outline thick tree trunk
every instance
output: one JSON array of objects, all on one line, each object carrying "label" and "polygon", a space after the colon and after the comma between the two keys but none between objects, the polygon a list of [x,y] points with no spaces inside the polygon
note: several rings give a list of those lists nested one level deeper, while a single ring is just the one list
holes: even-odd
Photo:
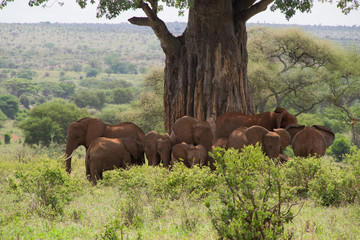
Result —
[{"label": "thick tree trunk", "polygon": [[245,21],[238,21],[235,25],[232,1],[195,1],[194,6],[190,9],[188,25],[181,39],[181,48],[174,52],[164,50],[166,55],[164,103],[165,107],[165,128],[168,133],[172,124],[176,119],[184,115],[189,115],[203,121],[211,117],[215,119],[219,115],[225,112],[232,111],[247,113],[254,113],[253,102],[247,76],[247,53],[246,46],[247,38]]},{"label": "thick tree trunk", "polygon": [[161,46],[166,56],[164,91],[165,119],[165,132],[170,132],[172,124],[181,116],[188,115],[204,121],[211,117],[215,120],[222,113],[230,111],[242,112],[248,114],[254,114],[254,106],[251,92],[247,76],[247,65],[248,61],[247,50],[247,44],[246,21],[253,16],[262,11],[274,0],[217,0],[194,0],[189,11],[188,25],[182,36],[174,37],[168,30],[164,22],[157,17],[158,0],[148,0],[150,5],[140,0],[139,5],[148,16],[144,18],[135,17],[128,20],[132,23],[138,25],[151,27],[161,42]]}]

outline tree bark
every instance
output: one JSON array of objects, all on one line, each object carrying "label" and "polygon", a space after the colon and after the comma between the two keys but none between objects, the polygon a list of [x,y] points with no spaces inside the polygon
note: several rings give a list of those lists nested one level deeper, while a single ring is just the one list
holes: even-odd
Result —
[{"label": "tree bark", "polygon": [[254,114],[255,110],[249,82],[247,76],[247,67],[248,63],[246,21],[259,12],[265,10],[267,5],[274,0],[263,0],[255,4],[253,0],[194,0],[194,4],[190,8],[187,28],[181,36],[175,37],[168,31],[165,25],[156,15],[146,3],[142,3],[141,6],[148,18],[133,18],[129,20],[133,24],[150,26],[160,40],[162,48],[166,56],[166,60],[164,84],[165,131],[170,133],[172,124],[181,116],[188,115],[204,121],[210,118],[216,119],[222,113],[231,111],[249,114]]}]

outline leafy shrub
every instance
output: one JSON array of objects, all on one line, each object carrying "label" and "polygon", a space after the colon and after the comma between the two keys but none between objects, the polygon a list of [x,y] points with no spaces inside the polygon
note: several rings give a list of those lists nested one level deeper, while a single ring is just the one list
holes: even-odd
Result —
[{"label": "leafy shrub", "polygon": [[300,197],[307,198],[309,195],[310,183],[315,177],[321,167],[321,163],[322,159],[320,158],[312,157],[306,158],[296,157],[291,160],[287,162],[282,170],[285,179],[296,195]]},{"label": "leafy shrub", "polygon": [[356,185],[355,176],[352,170],[346,166],[341,167],[330,160],[323,159],[321,166],[313,181],[310,182],[310,187],[311,197],[316,201],[324,206],[336,205],[335,206],[339,205],[343,203],[353,203],[357,195],[358,189],[356,189]]},{"label": "leafy shrub", "polygon": [[335,139],[329,150],[330,151],[332,155],[336,157],[338,161],[342,161],[344,155],[350,152],[350,141],[345,138],[346,137],[341,136],[340,138]]},{"label": "leafy shrub", "polygon": [[16,115],[19,110],[19,101],[15,96],[7,94],[0,94],[0,110],[9,118],[14,119]]},{"label": "leafy shrub", "polygon": [[220,207],[216,208],[212,207],[210,201],[207,201],[206,205],[209,211],[213,224],[221,239],[276,239],[285,236],[284,224],[292,220],[294,217],[291,210],[292,206],[291,202],[292,196],[287,190],[286,186],[283,185],[280,173],[280,166],[268,158],[264,154],[259,146],[247,146],[240,153],[233,149],[226,151],[224,149],[216,148],[211,155],[215,159],[219,181],[223,185],[218,190],[220,201]]},{"label": "leafy shrub", "polygon": [[11,139],[11,135],[7,133],[5,134],[4,135],[4,143],[6,144],[10,144]]},{"label": "leafy shrub", "polygon": [[18,198],[27,198],[30,206],[30,210],[32,210],[39,214],[39,216],[52,218],[58,215],[63,215],[65,205],[73,199],[75,193],[80,190],[78,183],[72,179],[66,172],[61,163],[44,157],[37,161],[27,164],[27,168],[25,169],[15,171],[14,177],[10,179],[9,183],[12,190],[17,194]]}]

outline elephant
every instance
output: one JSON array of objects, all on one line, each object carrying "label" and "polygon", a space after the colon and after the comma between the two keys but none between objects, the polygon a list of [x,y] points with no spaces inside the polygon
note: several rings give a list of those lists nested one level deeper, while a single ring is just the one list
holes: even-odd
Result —
[{"label": "elephant", "polygon": [[[261,126],[255,125],[250,127],[241,127],[236,129],[231,133],[227,139],[226,149],[232,148],[240,150],[242,148],[247,145],[255,145],[256,143],[260,143],[263,151],[268,157],[273,158],[279,157],[282,152],[290,143],[291,137],[289,133],[284,129],[274,129],[274,131],[270,131]],[[226,139],[220,137],[218,144],[224,145]]]},{"label": "elephant", "polygon": [[179,144],[175,144],[172,148],[171,159],[171,165],[182,160],[183,161],[185,166],[189,168],[193,167],[195,165],[203,166],[205,163],[207,156],[208,158],[208,153],[205,147],[200,144],[195,146],[192,144],[188,144],[184,142]]},{"label": "elephant", "polygon": [[[68,128],[67,135],[66,154],[65,152],[66,160],[66,170],[69,174],[71,171],[71,157],[75,150],[79,146],[84,146],[87,151],[90,145],[95,139],[99,137],[116,138],[130,138],[138,140],[143,141],[145,135],[143,131],[136,125],[130,122],[123,122],[116,125],[110,125],[106,124],[101,120],[97,118],[91,118],[87,117],[71,123]],[[137,163],[140,164],[145,162],[144,155],[138,157]],[[89,174],[89,169],[86,169],[86,174]]]},{"label": "elephant", "polygon": [[297,125],[292,125],[287,127],[287,131],[289,132],[292,137],[291,144],[294,151],[294,155],[301,157],[316,156],[320,157],[325,155],[327,147],[328,147],[333,143],[335,136],[333,132],[329,127],[316,125],[311,126]]},{"label": "elephant", "polygon": [[86,169],[89,169],[89,173],[87,176],[88,180],[92,182],[95,186],[98,179],[102,179],[102,175],[103,171],[112,170],[116,168],[127,168],[137,163],[134,159],[139,159],[140,155],[144,155],[144,148],[142,142],[132,138],[113,138],[99,137],[92,142],[87,150],[85,160]]},{"label": "elephant", "polygon": [[213,137],[213,131],[214,127],[208,122],[203,122],[199,120],[189,116],[183,116],[175,121],[172,127],[172,130],[170,136],[173,145],[178,144],[184,142],[190,144],[198,145],[200,144],[204,146],[207,151],[211,149]]},{"label": "elephant", "polygon": [[144,140],[144,146],[145,154],[147,158],[148,161],[148,165],[152,166],[156,166],[160,164],[160,162],[162,162],[164,167],[169,167],[171,158],[171,150],[172,146],[170,138],[170,137],[166,132],[163,136],[155,131],[151,131],[145,135]]},{"label": "elephant", "polygon": [[297,124],[297,117],[289,113],[285,108],[277,107],[274,112],[266,112],[258,114],[251,115],[247,115],[242,113],[236,112],[227,112],[221,115],[217,118],[215,123],[216,127],[215,140],[221,138],[227,138],[231,133],[231,132],[240,127],[249,127],[254,125],[258,125],[263,127],[270,131],[274,131],[272,129],[285,128],[290,125]]}]

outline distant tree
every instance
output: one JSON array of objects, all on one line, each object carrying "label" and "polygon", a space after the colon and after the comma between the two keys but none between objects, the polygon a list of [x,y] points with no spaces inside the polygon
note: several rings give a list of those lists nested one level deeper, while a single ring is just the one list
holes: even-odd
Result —
[{"label": "distant tree", "polygon": [[29,112],[28,118],[19,124],[19,128],[23,130],[25,137],[25,143],[30,144],[41,144],[47,146],[52,142],[59,143],[65,143],[66,139],[68,125],[72,122],[77,120],[88,115],[87,110],[77,108],[75,104],[68,103],[64,100],[60,99],[53,99],[34,108]]},{"label": "distant tree", "polygon": [[27,93],[31,94],[35,94],[38,92],[39,88],[37,84],[31,80],[22,78],[13,78],[6,80],[0,84],[8,91],[8,92],[15,96],[19,98],[22,94]]},{"label": "distant tree", "polygon": [[3,127],[3,126],[6,121],[7,119],[8,121],[8,117],[3,113],[1,109],[0,110],[0,128]]},{"label": "distant tree", "polygon": [[96,89],[98,90],[82,90],[78,92],[75,93],[71,98],[72,101],[80,108],[86,108],[84,107],[94,108],[99,110],[103,107],[105,103],[109,102],[107,99],[106,91],[104,90]]},{"label": "distant tree", "polygon": [[289,107],[294,108],[299,112],[305,112],[324,101],[326,90],[323,90],[324,82],[321,76],[326,65],[332,63],[334,56],[332,53],[334,47],[331,43],[316,38],[299,29],[287,28],[282,30],[260,27],[249,29],[249,39],[248,43],[249,55],[248,76],[252,84],[252,90],[254,98],[255,107],[258,112],[268,111],[275,106]]},{"label": "distant tree", "polygon": [[68,98],[70,98],[75,92],[75,87],[74,83],[70,82],[62,82],[64,83],[59,83],[59,88],[60,86],[61,91],[55,92],[55,96],[67,99]]},{"label": "distant tree", "polygon": [[128,103],[132,101],[134,97],[133,91],[131,89],[127,88],[117,88],[112,91],[113,99],[113,103],[116,104],[123,104]]},{"label": "distant tree", "polygon": [[6,94],[0,94],[0,108],[1,110],[8,118],[13,119],[14,119],[16,115],[19,110],[19,101],[15,96]]},{"label": "distant tree", "polygon": [[98,74],[99,73],[98,70],[91,68],[87,70],[86,71],[86,77],[96,77]]},{"label": "distant tree", "polygon": [[80,64],[73,64],[71,68],[69,69],[72,71],[77,72],[81,72],[82,70],[82,65]]},{"label": "distant tree", "polygon": [[20,103],[27,109],[31,108],[30,107],[30,101],[29,97],[25,94],[22,94],[19,99]]},{"label": "distant tree", "polygon": [[10,144],[11,139],[11,135],[7,133],[5,134],[4,135],[4,143],[6,144]]},{"label": "distant tree", "polygon": [[20,70],[17,74],[17,76],[18,78],[22,78],[32,80],[33,76],[35,76],[36,73],[29,69],[24,69]]}]

